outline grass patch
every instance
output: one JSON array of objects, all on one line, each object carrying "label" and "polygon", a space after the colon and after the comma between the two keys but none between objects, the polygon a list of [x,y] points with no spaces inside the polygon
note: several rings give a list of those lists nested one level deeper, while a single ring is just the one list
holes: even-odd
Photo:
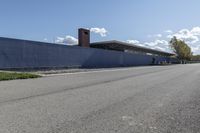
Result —
[{"label": "grass patch", "polygon": [[0,72],[0,81],[8,80],[23,79],[37,78],[41,77],[41,76],[33,74],[27,73],[23,73],[9,72]]}]

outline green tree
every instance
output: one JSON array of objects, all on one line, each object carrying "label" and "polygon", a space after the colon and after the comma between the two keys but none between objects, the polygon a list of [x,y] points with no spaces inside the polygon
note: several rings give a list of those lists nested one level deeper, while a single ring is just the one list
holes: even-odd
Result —
[{"label": "green tree", "polygon": [[180,40],[175,37],[173,37],[170,42],[170,46],[176,55],[177,55],[178,59],[183,60],[191,60],[192,54],[191,49],[184,41]]}]

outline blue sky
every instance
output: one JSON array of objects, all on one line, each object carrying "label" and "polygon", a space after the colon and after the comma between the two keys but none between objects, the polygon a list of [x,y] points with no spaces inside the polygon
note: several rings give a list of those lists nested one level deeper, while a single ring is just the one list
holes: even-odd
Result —
[{"label": "blue sky", "polygon": [[0,36],[33,40],[53,42],[54,41],[62,41],[67,43],[76,41],[77,35],[77,29],[80,27],[89,28],[93,28],[91,39],[92,42],[106,40],[118,40],[136,44],[138,45],[150,47],[168,51],[169,50],[167,44],[171,36],[175,35],[179,38],[185,40],[192,48],[194,53],[200,54],[200,48],[199,44],[200,36],[200,19],[199,15],[200,9],[199,7],[200,1],[198,0],[127,0],[1,0],[0,7]]}]

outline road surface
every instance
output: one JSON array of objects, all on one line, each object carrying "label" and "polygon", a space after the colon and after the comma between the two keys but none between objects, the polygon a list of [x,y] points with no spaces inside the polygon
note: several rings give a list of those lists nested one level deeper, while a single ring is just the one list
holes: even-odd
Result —
[{"label": "road surface", "polygon": [[93,72],[80,73],[49,76],[37,79],[6,81],[0,82],[0,133],[196,133],[200,132],[200,64],[193,64],[191,65],[154,66],[116,69]]}]

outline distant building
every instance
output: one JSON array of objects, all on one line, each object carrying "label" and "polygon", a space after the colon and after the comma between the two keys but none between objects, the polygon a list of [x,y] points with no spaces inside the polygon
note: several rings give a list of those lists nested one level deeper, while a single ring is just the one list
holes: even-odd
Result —
[{"label": "distant building", "polygon": [[106,41],[102,42],[90,43],[90,31],[86,29],[79,29],[79,41],[78,46],[70,46],[52,43],[34,41],[17,39],[7,38],[0,37],[0,69],[26,69],[45,69],[52,68],[50,69],[59,68],[99,68],[122,67],[134,66],[151,65],[155,65],[171,63],[176,63],[178,62],[177,58],[173,57],[174,54],[162,51],[156,50],[118,41]]},{"label": "distant building", "polygon": [[158,50],[148,48],[139,46],[132,44],[127,43],[114,40],[110,41],[106,41],[100,42],[90,43],[90,34],[89,30],[80,28],[82,29],[79,29],[79,46],[86,47],[96,48],[110,50],[120,51],[130,53],[134,53],[147,55],[162,56],[167,57],[172,56],[176,55],[175,54]]}]

